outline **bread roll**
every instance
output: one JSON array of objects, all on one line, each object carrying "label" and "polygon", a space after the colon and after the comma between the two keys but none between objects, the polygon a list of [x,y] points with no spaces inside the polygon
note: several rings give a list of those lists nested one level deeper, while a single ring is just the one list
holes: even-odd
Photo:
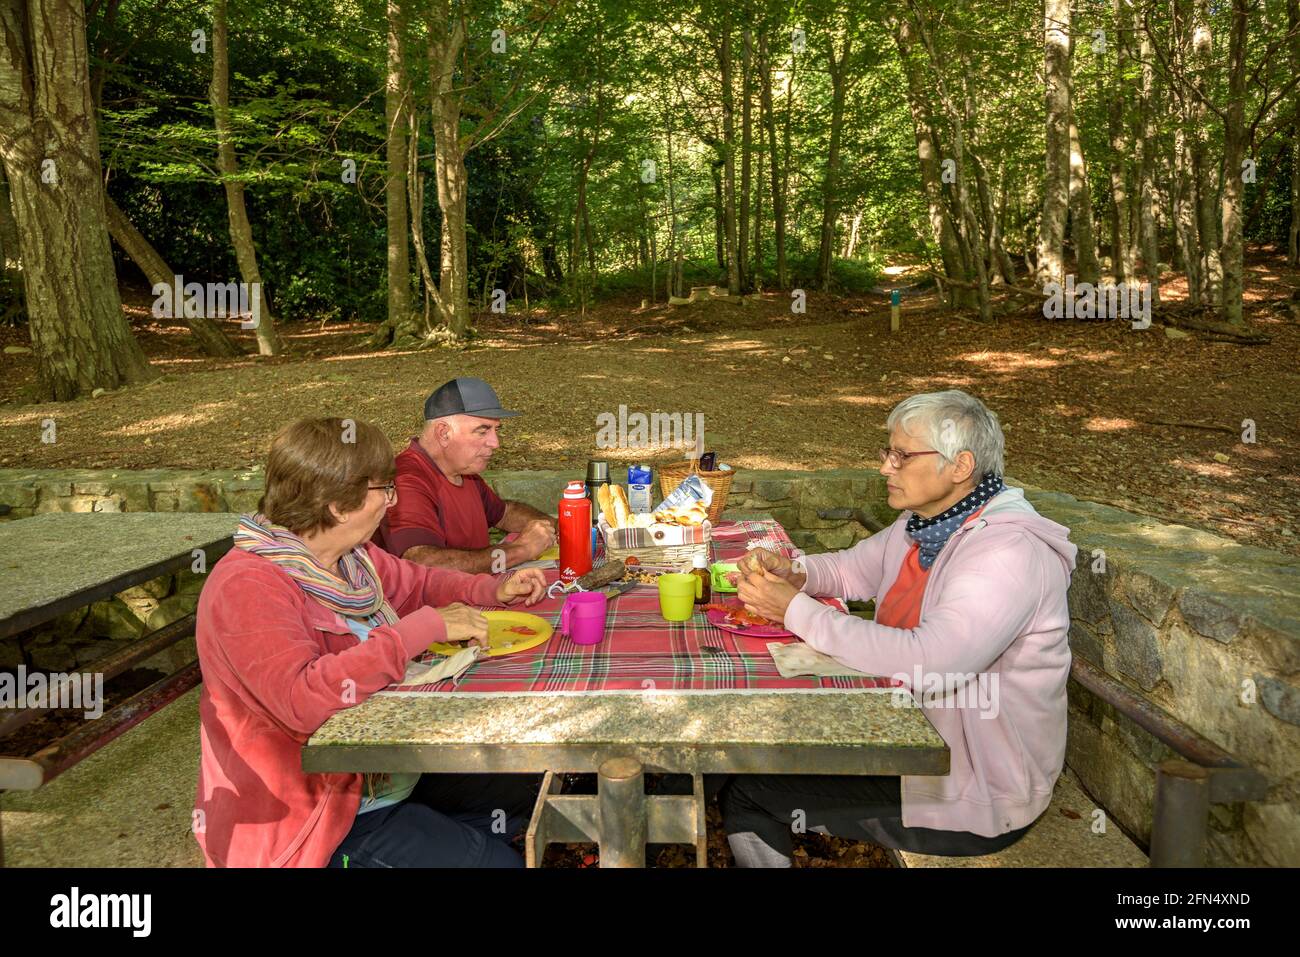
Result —
[{"label": "bread roll", "polygon": [[698,502],[684,511],[688,519],[687,524],[694,525],[701,525],[708,519],[708,511]]}]

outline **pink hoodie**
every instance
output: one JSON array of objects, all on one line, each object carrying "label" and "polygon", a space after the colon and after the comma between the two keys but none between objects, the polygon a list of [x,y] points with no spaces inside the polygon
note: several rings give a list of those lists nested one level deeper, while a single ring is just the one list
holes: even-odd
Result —
[{"label": "pink hoodie", "polygon": [[928,573],[918,628],[898,630],[844,614],[812,599],[813,594],[881,601],[896,579],[912,543],[904,528],[911,512],[903,512],[892,526],[844,551],[803,557],[808,581],[786,610],[785,625],[812,646],[857,670],[903,679],[951,751],[950,773],[945,776],[904,776],[901,783],[904,826],[972,832],[989,838],[1028,825],[1047,807],[1066,752],[1067,684],[1071,662],[1067,592],[1077,550],[1068,540],[1068,529],[1037,514],[1019,488],[1009,488],[992,498],[980,514],[953,533]]}]

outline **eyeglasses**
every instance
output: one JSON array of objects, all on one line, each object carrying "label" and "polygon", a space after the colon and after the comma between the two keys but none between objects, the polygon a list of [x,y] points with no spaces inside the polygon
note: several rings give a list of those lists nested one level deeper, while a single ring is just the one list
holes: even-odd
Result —
[{"label": "eyeglasses", "polygon": [[936,450],[909,452],[891,448],[881,448],[879,452],[881,463],[888,461],[891,467],[895,469],[901,468],[914,457],[932,454],[941,454]]},{"label": "eyeglasses", "polygon": [[397,491],[394,481],[383,485],[371,485],[367,487],[370,490],[383,490],[385,493],[386,504],[394,504],[397,498]]}]

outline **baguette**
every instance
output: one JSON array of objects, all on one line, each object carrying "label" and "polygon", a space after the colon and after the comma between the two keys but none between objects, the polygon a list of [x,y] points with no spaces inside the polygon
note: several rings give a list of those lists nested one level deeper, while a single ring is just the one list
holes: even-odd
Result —
[{"label": "baguette", "polygon": [[603,484],[598,488],[597,495],[597,500],[604,519],[611,528],[617,528],[618,526],[609,484]]},{"label": "baguette", "polygon": [[617,521],[615,527],[624,528],[632,526],[632,512],[624,490],[621,485],[611,485],[610,490],[610,496],[612,508]]}]

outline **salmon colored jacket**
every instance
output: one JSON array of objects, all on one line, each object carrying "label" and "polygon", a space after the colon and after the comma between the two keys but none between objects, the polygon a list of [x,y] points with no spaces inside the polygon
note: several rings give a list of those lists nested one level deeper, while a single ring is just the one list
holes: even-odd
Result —
[{"label": "salmon colored jacket", "polygon": [[360,703],[404,675],[407,663],[431,643],[446,639],[445,624],[435,608],[458,602],[475,605],[496,605],[497,578],[417,565],[397,558],[373,545],[366,545],[386,598],[401,619],[395,624],[375,627],[361,643],[338,615],[304,593],[292,579],[269,560],[236,547],[213,566],[198,603],[196,640],[203,681],[200,703],[201,755],[193,829],[209,866],[324,867],[354,823],[362,796],[363,776],[358,773],[305,773],[300,750],[308,739],[332,714]]}]

